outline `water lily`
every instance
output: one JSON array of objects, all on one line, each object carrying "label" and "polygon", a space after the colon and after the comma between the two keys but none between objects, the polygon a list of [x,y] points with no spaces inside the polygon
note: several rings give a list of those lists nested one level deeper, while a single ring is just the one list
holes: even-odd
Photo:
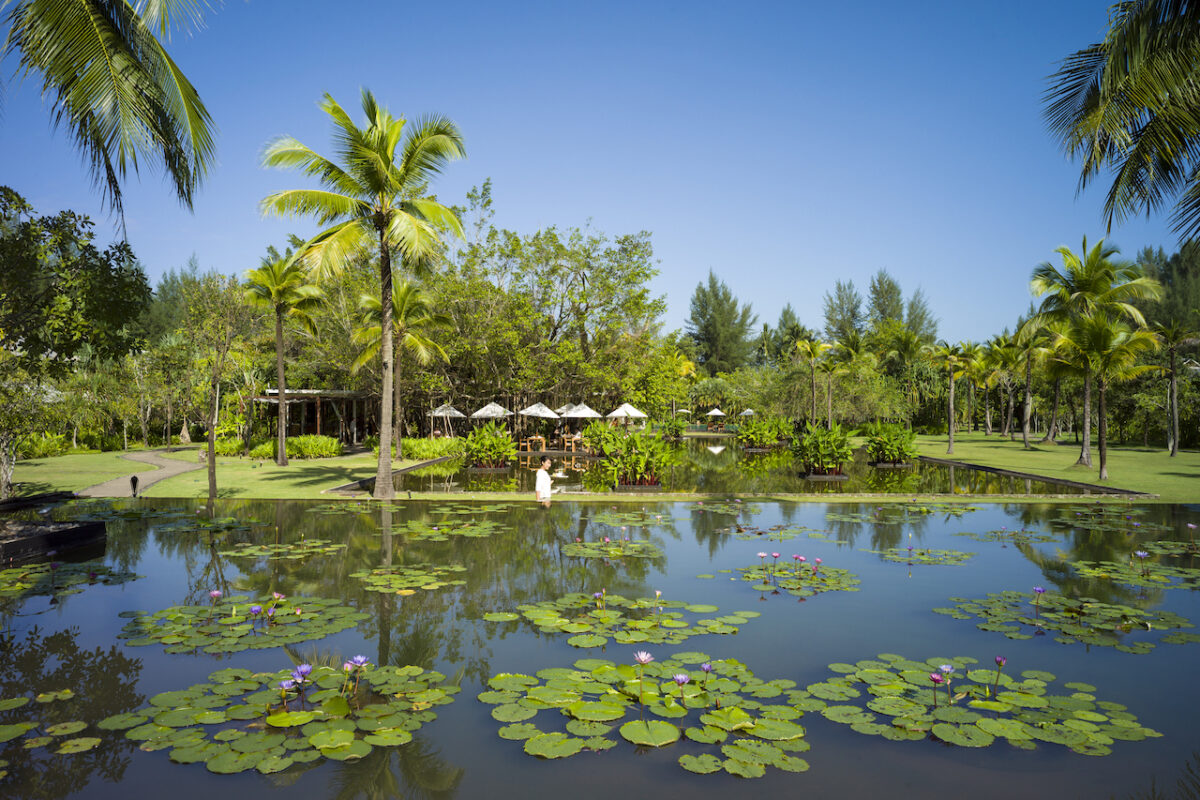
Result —
[{"label": "water lily", "polygon": [[934,672],[929,674],[929,678],[934,685],[933,694],[933,703],[935,708],[937,708],[937,687],[943,683],[945,679],[941,673]]},{"label": "water lily", "polygon": [[994,697],[998,692],[998,685],[1002,668],[1006,665],[1007,661],[1006,657],[997,655],[995,658],[995,662],[997,666],[995,683],[994,684],[992,693]]},{"label": "water lily", "polygon": [[218,600],[222,597],[222,592],[218,590],[212,590],[208,593],[210,598],[214,602]]},{"label": "water lily", "polygon": [[1035,615],[1040,607],[1040,598],[1046,591],[1042,586],[1036,586],[1032,589],[1035,595]]},{"label": "water lily", "polygon": [[356,655],[350,659],[349,663],[353,664],[357,668],[364,668],[370,664],[369,658],[364,655]]},{"label": "water lily", "polygon": [[274,601],[280,601],[285,599],[285,595],[278,592],[274,592],[272,593]]},{"label": "water lily", "polygon": [[249,609],[249,613],[254,616],[257,616],[261,614],[263,610],[261,605],[251,605]]},{"label": "water lily", "polygon": [[646,651],[636,651],[633,656],[635,661],[639,666],[639,704],[641,707],[644,718],[644,666],[654,660],[653,656]]},{"label": "water lily", "polygon": [[690,675],[683,673],[678,673],[672,676],[672,678],[677,685],[681,687],[685,685],[690,682]]},{"label": "water lily", "polygon": [[640,665],[645,665],[655,660],[649,652],[643,651],[636,651],[633,656],[635,661]]}]

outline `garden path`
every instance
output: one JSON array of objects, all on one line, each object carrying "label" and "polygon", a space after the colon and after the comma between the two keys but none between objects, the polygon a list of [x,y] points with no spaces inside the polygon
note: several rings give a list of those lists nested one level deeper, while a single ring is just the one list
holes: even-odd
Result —
[{"label": "garden path", "polygon": [[77,495],[89,497],[132,497],[130,478],[135,475],[138,479],[138,492],[143,491],[153,484],[170,477],[201,468],[203,464],[164,457],[161,453],[170,452],[174,448],[165,448],[157,450],[132,452],[123,454],[122,458],[154,466],[152,470],[134,473],[117,478],[80,490]]}]

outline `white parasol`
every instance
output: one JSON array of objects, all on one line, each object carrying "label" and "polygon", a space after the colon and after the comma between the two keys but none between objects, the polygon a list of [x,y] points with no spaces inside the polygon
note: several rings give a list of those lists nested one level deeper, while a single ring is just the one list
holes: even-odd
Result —
[{"label": "white parasol", "polygon": [[471,414],[469,418],[476,419],[493,419],[512,416],[512,412],[506,409],[494,402],[490,402],[489,404]]}]

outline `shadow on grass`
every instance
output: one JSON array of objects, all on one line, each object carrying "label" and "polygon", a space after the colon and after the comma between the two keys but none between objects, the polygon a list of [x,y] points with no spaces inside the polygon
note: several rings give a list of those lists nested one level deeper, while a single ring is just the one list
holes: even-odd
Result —
[{"label": "shadow on grass", "polygon": [[291,483],[300,486],[310,487],[329,483],[337,485],[360,479],[356,471],[345,467],[340,468],[324,465],[314,464],[292,469],[285,473],[278,473],[263,477],[264,481]]},{"label": "shadow on grass", "polygon": [[25,497],[54,491],[54,487],[51,484],[42,482],[23,482],[13,484],[12,489],[12,497]]}]

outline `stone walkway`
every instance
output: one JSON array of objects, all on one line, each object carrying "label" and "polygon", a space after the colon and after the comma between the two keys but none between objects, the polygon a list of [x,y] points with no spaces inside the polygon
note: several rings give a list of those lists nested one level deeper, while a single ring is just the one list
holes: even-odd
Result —
[{"label": "stone walkway", "polygon": [[148,471],[135,473],[114,479],[81,490],[76,494],[87,497],[132,497],[130,479],[134,474],[138,479],[138,488],[139,494],[153,484],[170,477],[187,472],[202,468],[204,464],[163,457],[160,453],[170,452],[174,449],[166,448],[158,450],[130,452],[121,456],[126,459],[150,465],[156,468]]}]

